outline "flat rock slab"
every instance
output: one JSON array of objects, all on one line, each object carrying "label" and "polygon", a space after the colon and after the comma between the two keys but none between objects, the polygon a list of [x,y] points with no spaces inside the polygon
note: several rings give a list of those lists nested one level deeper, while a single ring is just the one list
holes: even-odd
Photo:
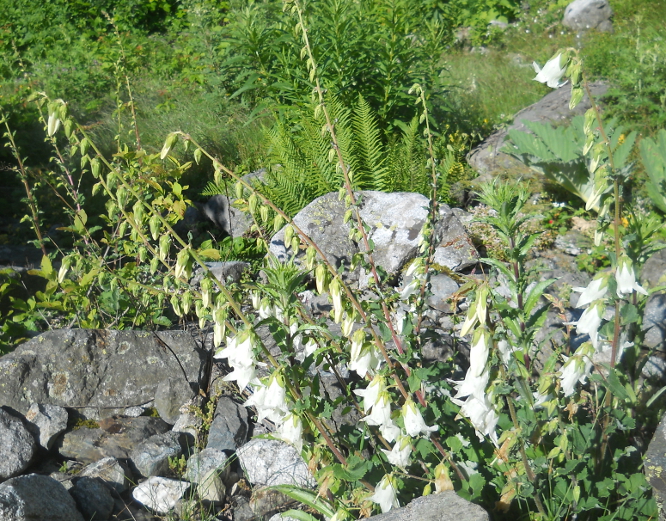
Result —
[{"label": "flat rock slab", "polygon": [[99,419],[123,413],[126,409],[152,403],[159,383],[170,377],[186,377],[195,388],[201,381],[208,355],[187,332],[152,332],[73,329],[49,331],[21,345],[13,352],[0,358],[0,406],[6,405],[25,415],[33,403],[73,408],[85,418]]},{"label": "flat rock slab", "polygon": [[87,463],[92,463],[105,458],[125,459],[130,457],[132,451],[151,436],[169,431],[170,427],[167,423],[158,418],[148,417],[140,417],[136,418],[120,418],[116,420],[107,419],[100,422],[100,428],[81,428],[68,432],[62,437],[57,446],[59,454],[64,457]]},{"label": "flat rock slab", "polygon": [[489,515],[483,508],[462,498],[452,491],[440,493],[421,497],[411,502],[406,506],[369,518],[375,521],[489,521]]},{"label": "flat rock slab", "polygon": [[83,517],[76,507],[75,501],[62,484],[47,476],[30,474],[10,479],[0,485],[0,518],[4,521],[34,521],[38,520],[59,521],[84,521]]}]

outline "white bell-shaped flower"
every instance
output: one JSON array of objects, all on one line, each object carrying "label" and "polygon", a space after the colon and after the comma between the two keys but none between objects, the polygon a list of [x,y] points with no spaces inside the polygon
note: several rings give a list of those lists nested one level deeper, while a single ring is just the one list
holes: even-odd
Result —
[{"label": "white bell-shaped flower", "polygon": [[639,285],[636,280],[635,274],[631,260],[624,256],[620,261],[616,271],[616,275],[618,296],[620,297],[624,294],[630,294],[635,291],[644,295],[649,293]]},{"label": "white bell-shaped flower", "polygon": [[410,460],[410,456],[412,451],[411,440],[408,436],[400,436],[396,441],[391,451],[385,449],[381,449],[387,457],[388,461],[393,465],[403,468],[408,467]]},{"label": "white bell-shaped flower", "polygon": [[424,434],[427,435],[438,430],[438,426],[427,426],[419,410],[413,401],[409,400],[402,406],[402,413],[404,422],[405,430],[409,436],[414,437]]},{"label": "white bell-shaped flower", "polygon": [[302,434],[303,428],[302,422],[299,416],[291,413],[284,418],[282,423],[277,430],[278,437],[284,441],[294,446],[299,452],[302,450],[303,442]]},{"label": "white bell-shaped flower", "polygon": [[603,275],[597,277],[590,282],[586,288],[578,287],[573,289],[581,294],[576,305],[577,308],[581,308],[585,307],[594,301],[604,298],[608,292],[608,280],[607,276]]},{"label": "white bell-shaped flower", "polygon": [[559,54],[546,63],[542,69],[536,62],[533,62],[533,67],[537,75],[534,79],[536,81],[547,84],[548,87],[555,89],[562,86],[567,82],[560,82],[566,71],[566,62],[563,68],[560,64],[561,62],[561,54]]},{"label": "white bell-shaped flower", "polygon": [[586,379],[590,372],[592,367],[592,357],[594,350],[589,343],[584,343],[577,351],[575,355],[568,358],[561,370],[560,382],[563,393],[567,397],[575,393],[576,383],[585,383]]},{"label": "white bell-shaped flower", "polygon": [[397,495],[392,483],[391,475],[385,475],[376,487],[373,495],[369,499],[374,502],[379,504],[383,513],[389,511],[393,507],[399,506],[397,499]]},{"label": "white bell-shaped flower", "polygon": [[605,306],[603,301],[598,301],[588,307],[583,313],[580,318],[576,323],[576,330],[578,334],[588,334],[593,345],[596,349],[599,342],[598,331],[601,324],[603,315],[605,311]]}]

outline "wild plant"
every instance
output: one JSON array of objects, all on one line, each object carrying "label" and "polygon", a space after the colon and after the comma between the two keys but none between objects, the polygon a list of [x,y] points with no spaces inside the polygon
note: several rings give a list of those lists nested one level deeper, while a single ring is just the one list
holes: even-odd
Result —
[{"label": "wild plant", "polygon": [[[598,207],[602,219],[598,236],[611,232],[614,246],[611,271],[598,273],[586,288],[577,288],[579,316],[569,316],[565,304],[546,292],[554,280],[542,280],[526,264],[537,235],[525,230],[528,194],[519,183],[490,183],[479,192],[479,199],[493,211],[485,219],[504,243],[507,261],[482,260],[492,270],[486,277],[470,277],[455,299],[467,306],[464,322],[452,331],[459,346],[469,348],[468,364],[457,366],[452,359],[431,364],[423,357],[423,346],[433,334],[424,310],[438,237],[439,183],[446,174],[436,159],[428,98],[420,84],[411,88],[426,143],[425,163],[431,185],[428,216],[420,235],[419,253],[405,272],[402,287],[396,288],[375,260],[370,228],[359,212],[363,194],[354,187],[354,172],[339,135],[307,29],[305,12],[298,0],[284,3],[295,24],[299,46],[313,90],[315,117],[321,117],[329,148],[327,156],[339,178],[335,187],[345,204],[350,237],[362,247],[348,268],[337,269],[287,212],[223,164],[184,131],[170,132],[159,154],[124,147],[110,160],[91,141],[86,130],[69,116],[64,103],[39,94],[35,101],[48,112],[43,118],[49,138],[63,129],[65,144],[107,202],[100,230],[91,229],[74,183],[67,191],[73,202],[71,232],[80,238],[76,250],[65,258],[53,284],[56,289],[66,281],[83,286],[83,277],[119,290],[131,300],[144,301],[146,313],[168,303],[176,316],[198,320],[201,328],[212,327],[215,357],[228,365],[226,380],[235,383],[247,406],[276,427],[272,435],[299,449],[318,483],[317,493],[285,486],[280,489],[334,520],[364,517],[379,509],[386,512],[418,496],[451,490],[494,511],[497,518],[564,519],[648,519],[657,513],[634,441],[643,435],[641,422],[655,412],[650,387],[641,377],[641,308],[648,291],[637,282],[639,267],[654,249],[650,242],[655,223],[627,214],[627,235],[622,235],[623,214],[621,193],[625,150],[607,131],[596,104],[585,116],[585,151],[595,183],[587,204]],[[255,243],[267,251],[272,232],[282,229],[292,257],[287,263],[267,255],[262,278],[241,286],[225,284],[212,276],[199,249],[173,229],[188,204],[178,179],[189,165],[179,163],[171,154],[180,141],[191,150],[195,163],[206,157],[213,165],[218,185],[224,176],[234,179],[234,191],[253,218]],[[572,84],[572,104],[579,102],[584,86],[580,61],[574,51],[562,51],[541,70],[536,78],[558,87],[566,74]],[[312,316],[300,298],[306,289],[328,297],[332,308],[329,316]],[[544,343],[539,336],[551,304],[566,323],[561,336]],[[347,274],[361,267],[368,278],[365,290],[354,286]],[[359,421],[337,427],[332,420],[335,411],[355,414]],[[202,268],[204,277],[197,287],[189,283],[194,266]],[[325,384],[333,378],[342,392],[333,400]],[[297,512],[299,519],[315,519],[309,513]],[[267,328],[274,347],[260,333]]]}]

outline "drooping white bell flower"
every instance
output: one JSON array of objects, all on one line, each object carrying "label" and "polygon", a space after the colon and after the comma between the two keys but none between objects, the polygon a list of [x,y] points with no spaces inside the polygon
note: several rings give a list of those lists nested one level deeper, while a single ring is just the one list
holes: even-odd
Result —
[{"label": "drooping white bell flower", "polygon": [[420,412],[415,403],[411,399],[402,406],[402,414],[404,422],[405,430],[409,436],[414,437],[424,434],[427,435],[438,430],[438,426],[427,426]]},{"label": "drooping white bell flower", "polygon": [[594,350],[590,344],[586,342],[578,349],[574,356],[567,358],[565,363],[561,370],[560,382],[565,398],[575,393],[576,383],[585,383],[586,379],[589,374],[592,367],[592,357]]},{"label": "drooping white bell flower", "polygon": [[245,389],[250,384],[254,384],[258,383],[256,369],[256,365],[239,365],[233,368],[232,372],[225,376],[223,380],[226,381],[235,381],[241,390]]},{"label": "drooping white bell flower", "polygon": [[284,441],[293,445],[299,452],[302,450],[303,442],[302,434],[303,426],[300,417],[292,413],[291,413],[283,419],[283,423],[277,428],[278,437]]},{"label": "drooping white bell flower", "polygon": [[635,274],[631,260],[624,256],[620,261],[616,271],[616,275],[618,296],[622,298],[622,294],[631,294],[634,290],[644,295],[648,294],[646,290],[641,287],[636,281]]},{"label": "drooping white bell flower", "polygon": [[601,324],[603,315],[605,311],[605,306],[603,301],[598,301],[588,307],[583,313],[580,318],[576,323],[576,330],[578,334],[588,334],[593,345],[596,349],[599,342],[598,331]]},{"label": "drooping white bell flower", "polygon": [[478,377],[485,371],[489,353],[492,342],[492,336],[489,330],[485,326],[477,329],[474,334],[472,344],[470,351],[470,364],[469,371],[474,377]]},{"label": "drooping white bell flower", "polygon": [[269,386],[261,385],[257,386],[253,395],[249,397],[243,405],[247,407],[252,406],[256,407],[258,420],[267,418],[277,424],[281,424],[284,418],[288,413],[288,406],[286,402],[286,394],[283,380],[281,376],[276,374],[270,376]]},{"label": "drooping white bell flower", "polygon": [[455,403],[462,406],[463,401],[459,399],[472,395],[479,399],[483,399],[489,379],[489,372],[486,371],[477,377],[472,375],[471,371],[468,371],[463,382],[455,381],[451,381],[456,387],[457,393],[452,400]]},{"label": "drooping white bell flower", "polygon": [[468,418],[474,427],[477,435],[481,439],[486,435],[496,446],[498,442],[495,430],[499,417],[493,406],[487,393],[482,400],[472,395],[465,402],[461,408],[459,414]]},{"label": "drooping white bell flower", "polygon": [[373,495],[369,499],[374,502],[379,504],[383,513],[388,512],[393,507],[399,506],[397,499],[397,495],[392,483],[391,475],[385,475],[376,487]]},{"label": "drooping white bell flower", "polygon": [[511,360],[512,355],[516,348],[512,345],[505,339],[500,339],[497,343],[497,348],[503,363],[508,366]]},{"label": "drooping white bell flower", "polygon": [[362,419],[369,425],[378,426],[382,435],[387,441],[392,442],[400,434],[400,430],[391,418],[391,410],[389,397],[387,391],[380,392],[373,406],[370,414]]},{"label": "drooping white bell flower", "polygon": [[403,468],[408,467],[410,460],[410,456],[412,451],[411,440],[408,436],[400,436],[396,441],[391,451],[385,449],[381,449],[387,457],[388,461],[393,465]]},{"label": "drooping white bell flower", "polygon": [[361,378],[365,377],[368,373],[373,374],[379,369],[382,360],[379,355],[373,344],[365,342],[365,330],[359,329],[352,335],[351,346],[351,353],[350,360],[348,367],[350,371],[355,371]]},{"label": "drooping white bell flower", "polygon": [[590,282],[587,287],[583,288],[581,287],[573,288],[574,291],[581,293],[575,308],[582,308],[594,301],[604,298],[608,292],[608,279],[606,275],[602,275],[597,277]]},{"label": "drooping white bell flower", "polygon": [[537,75],[533,80],[536,81],[547,84],[548,87],[555,89],[562,86],[567,82],[560,82],[566,71],[566,62],[563,68],[560,64],[561,60],[561,53],[560,53],[545,64],[543,68],[540,68],[536,62],[533,62],[533,67]]},{"label": "drooping white bell flower", "polygon": [[357,395],[363,397],[363,409],[366,414],[378,401],[379,395],[386,390],[385,378],[379,375],[375,375],[369,385],[364,389],[357,389],[352,392]]}]

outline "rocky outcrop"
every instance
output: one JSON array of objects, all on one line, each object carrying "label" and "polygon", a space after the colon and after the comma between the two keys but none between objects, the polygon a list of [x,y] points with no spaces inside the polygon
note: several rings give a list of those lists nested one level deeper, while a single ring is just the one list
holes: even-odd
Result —
[{"label": "rocky outcrop", "polygon": [[[518,159],[502,151],[503,147],[507,144],[509,130],[528,131],[525,122],[532,122],[549,123],[557,126],[568,123],[574,116],[584,114],[591,106],[586,94],[573,111],[569,109],[571,91],[568,85],[549,93],[543,98],[534,104],[518,112],[514,117],[513,123],[506,128],[497,131],[468,153],[467,160],[470,166],[480,174],[477,182],[488,181],[496,176],[506,174],[515,179],[520,178],[531,178],[537,175],[536,171],[531,169]],[[595,82],[590,85],[591,94],[598,98],[606,92],[608,86],[602,82]]]},{"label": "rocky outcrop", "polygon": [[161,382],[170,378],[183,378],[191,388],[190,397],[196,393],[208,361],[208,355],[188,332],[151,332],[71,329],[47,332],[21,345],[13,352],[0,359],[0,405],[8,406],[25,415],[33,403],[68,407],[82,417],[98,419],[118,414],[138,415],[153,405],[157,389]]},{"label": "rocky outcrop", "polygon": [[[404,265],[416,256],[422,228],[426,221],[429,201],[424,195],[413,193],[388,193],[368,191],[358,193],[360,216],[369,227],[368,238],[374,243],[373,258],[376,264],[386,270],[389,276],[396,276]],[[353,255],[365,249],[349,238],[351,226],[344,218],[348,208],[338,197],[338,193],[330,193],[314,200],[294,217],[294,223],[317,244],[329,262],[337,268],[342,265],[350,266]],[[442,204],[436,230],[437,244],[434,262],[455,271],[461,271],[478,263],[478,254],[457,217],[447,205]],[[270,252],[282,261],[289,260],[293,254],[289,245],[284,245],[284,228],[274,236],[270,245]],[[359,270],[350,273],[349,278],[355,280],[368,278]]]}]

